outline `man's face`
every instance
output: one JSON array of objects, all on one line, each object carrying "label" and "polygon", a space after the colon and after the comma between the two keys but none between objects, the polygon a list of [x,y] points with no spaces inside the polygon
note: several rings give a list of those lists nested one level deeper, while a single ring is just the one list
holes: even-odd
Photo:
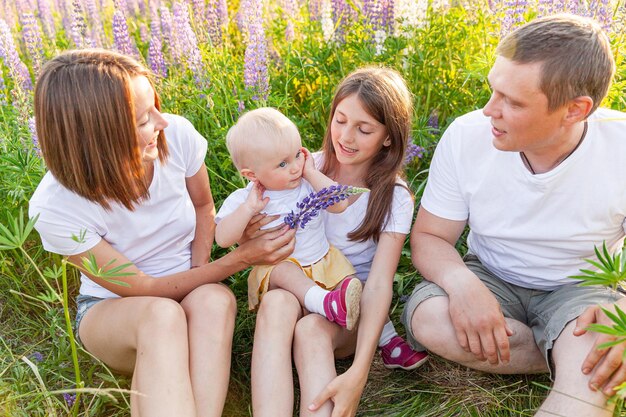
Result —
[{"label": "man's face", "polygon": [[518,64],[506,58],[498,56],[488,76],[492,91],[492,95],[482,112],[491,119],[493,139],[493,143],[496,148],[503,151],[534,152],[538,153],[559,146],[563,131],[562,121],[567,113],[567,105],[553,111],[548,111],[548,100],[546,96],[540,89],[541,63]]}]

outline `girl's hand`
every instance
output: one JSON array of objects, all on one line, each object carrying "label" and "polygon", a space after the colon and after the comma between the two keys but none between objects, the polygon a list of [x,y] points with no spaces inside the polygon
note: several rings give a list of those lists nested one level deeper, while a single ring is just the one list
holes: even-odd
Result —
[{"label": "girl's hand", "polygon": [[331,417],[351,417],[355,415],[358,408],[359,403],[367,378],[367,374],[364,379],[357,375],[351,367],[345,373],[334,378],[313,401],[308,408],[311,411],[315,411],[321,407],[326,401],[332,400],[334,405]]},{"label": "girl's hand", "polygon": [[311,173],[317,171],[314,162],[313,158],[307,148],[302,147],[301,149],[300,149],[305,159],[303,170],[303,176],[306,180],[307,179]]},{"label": "girl's hand", "polygon": [[251,189],[244,204],[245,204],[252,213],[256,214],[262,211],[269,202],[269,197],[262,197],[265,190],[265,187],[257,181],[254,181]]}]

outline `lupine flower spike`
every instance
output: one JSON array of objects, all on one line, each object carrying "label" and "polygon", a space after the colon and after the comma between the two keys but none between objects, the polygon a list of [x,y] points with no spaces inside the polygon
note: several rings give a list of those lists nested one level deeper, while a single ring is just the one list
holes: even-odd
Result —
[{"label": "lupine flower spike", "polygon": [[332,205],[346,199],[351,195],[358,194],[370,191],[369,189],[344,185],[332,185],[332,186],[324,188],[317,192],[313,192],[295,205],[299,209],[298,213],[294,213],[293,211],[284,218],[284,222],[292,228],[304,228],[311,219],[319,214],[320,210],[326,209]]}]

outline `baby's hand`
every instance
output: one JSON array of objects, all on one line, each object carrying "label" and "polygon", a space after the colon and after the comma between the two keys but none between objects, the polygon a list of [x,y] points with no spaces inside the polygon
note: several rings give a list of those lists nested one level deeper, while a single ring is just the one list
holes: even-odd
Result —
[{"label": "baby's hand", "polygon": [[265,207],[269,201],[269,197],[262,197],[265,190],[265,187],[257,181],[254,181],[251,189],[244,204],[248,207],[252,215],[254,215],[262,211]]},{"label": "baby's hand", "polygon": [[307,149],[303,147],[300,149],[305,159],[303,171],[303,176],[306,180],[307,176],[311,173],[316,171],[316,169],[313,158],[310,153],[308,149]]}]

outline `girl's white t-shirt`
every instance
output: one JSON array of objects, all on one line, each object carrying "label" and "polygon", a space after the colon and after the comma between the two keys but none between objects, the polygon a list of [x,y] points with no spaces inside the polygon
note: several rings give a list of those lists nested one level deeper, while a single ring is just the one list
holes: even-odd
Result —
[{"label": "girl's white t-shirt", "polygon": [[[170,125],[164,130],[170,155],[165,164],[161,164],[159,160],[154,161],[154,176],[149,189],[149,198],[135,206],[135,210],[131,211],[116,203],[112,203],[109,211],[65,188],[48,172],[41,181],[30,201],[29,217],[39,216],[35,226],[41,237],[44,248],[48,251],[64,255],[72,255],[87,252],[103,239],[109,243],[145,273],[152,276],[162,276],[190,269],[191,243],[194,239],[196,218],[194,207],[187,190],[185,180],[203,168],[208,142],[197,132],[189,121],[179,116],[163,114]],[[106,298],[119,296],[92,281],[86,275],[81,275],[80,294]]]},{"label": "girl's white t-shirt", "polygon": [[[347,234],[357,229],[364,220],[370,193],[368,192],[360,195],[357,200],[341,213],[331,213],[324,211],[323,216],[327,238],[330,243],[341,251],[353,265],[356,271],[356,276],[362,281],[366,281],[369,274],[377,246],[373,239],[369,239],[365,242],[353,241],[348,240]],[[394,190],[391,210],[386,223],[383,227],[382,232],[389,232],[406,234],[410,232],[414,209],[414,201],[409,191],[405,188],[406,183],[399,178]],[[318,168],[322,166],[323,156],[322,152],[318,152],[313,155]]]},{"label": "girl's white t-shirt", "polygon": [[428,212],[443,218],[458,221],[468,220],[470,228],[468,239],[469,251],[475,254],[490,271],[507,282],[528,288],[551,290],[574,281],[568,277],[579,274],[580,268],[590,268],[584,258],[595,258],[594,245],[601,247],[604,240],[612,253],[623,246],[626,229],[626,118],[625,113],[604,109],[599,109],[589,117],[587,134],[577,150],[551,171],[533,176],[524,165],[519,153],[498,151],[493,145],[490,120],[479,110],[460,117],[448,128],[439,143],[431,164],[428,182],[421,203]]}]

